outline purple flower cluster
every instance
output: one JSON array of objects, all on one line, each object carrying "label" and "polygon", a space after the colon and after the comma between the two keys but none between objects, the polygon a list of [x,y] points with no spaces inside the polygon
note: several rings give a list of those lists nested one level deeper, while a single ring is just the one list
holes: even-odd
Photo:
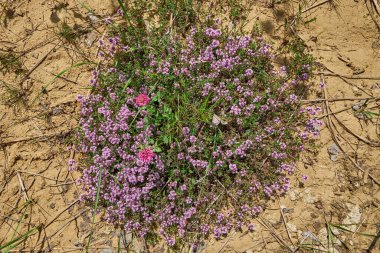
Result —
[{"label": "purple flower cluster", "polygon": [[[303,66],[304,72],[299,75],[288,73],[286,67],[275,69],[272,63],[272,48],[261,38],[253,38],[249,36],[225,36],[222,27],[193,28],[184,42],[171,42],[165,50],[151,50],[136,69],[118,68],[109,63],[120,54],[124,54],[126,59],[136,59],[143,56],[135,50],[128,50],[129,45],[122,45],[118,36],[100,42],[102,50],[100,55],[107,63],[94,73],[91,82],[94,92],[87,98],[79,95],[78,100],[81,104],[79,140],[77,147],[85,158],[80,164],[70,161],[72,169],[79,167],[83,173],[80,182],[83,186],[82,200],[93,203],[99,189],[100,205],[104,207],[106,220],[144,237],[150,233],[158,233],[172,247],[179,240],[194,240],[213,234],[218,240],[233,230],[255,230],[250,220],[264,210],[267,199],[285,192],[290,188],[289,176],[294,172],[296,159],[308,141],[319,133],[320,121],[312,118],[320,109],[312,107],[301,108],[299,104],[300,95],[296,93],[297,85],[307,85],[310,66]],[[118,59],[118,66],[128,66],[129,62]]]}]

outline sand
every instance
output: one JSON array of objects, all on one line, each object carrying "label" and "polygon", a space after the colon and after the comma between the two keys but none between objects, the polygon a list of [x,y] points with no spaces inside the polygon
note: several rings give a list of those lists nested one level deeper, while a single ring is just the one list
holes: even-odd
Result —
[{"label": "sand", "polygon": [[[293,178],[292,188],[286,196],[270,201],[269,207],[256,221],[256,231],[252,233],[237,232],[220,241],[207,240],[202,252],[285,252],[299,248],[299,252],[313,252],[301,245],[313,243],[312,247],[331,252],[365,252],[370,248],[374,252],[380,252],[380,243],[373,238],[360,233],[375,234],[379,232],[380,209],[380,188],[371,178],[380,181],[380,135],[379,116],[365,111],[379,112],[380,82],[380,34],[365,4],[360,1],[340,0],[335,10],[327,3],[302,13],[300,20],[293,25],[294,32],[305,42],[324,74],[316,75],[315,90],[310,96],[309,100],[328,98],[329,102],[319,104],[330,109],[324,112],[326,123],[322,129],[317,153],[305,152],[298,165],[299,169]],[[91,210],[79,202],[80,187],[73,182],[80,176],[77,172],[68,172],[68,159],[78,155],[66,148],[71,145],[67,137],[75,130],[78,116],[77,94],[87,94],[86,87],[89,81],[91,66],[86,64],[71,69],[54,80],[55,75],[75,64],[95,59],[97,43],[104,30],[104,25],[75,1],[20,0],[16,1],[3,1],[1,5],[0,55],[11,53],[21,56],[8,72],[0,73],[0,92],[2,100],[0,106],[0,244],[41,224],[45,228],[17,247],[28,252],[82,252],[91,230]],[[252,20],[247,26],[252,26],[257,16],[267,38],[277,45],[284,44],[292,33],[283,26],[285,18],[292,24],[291,15],[297,14],[298,2],[280,4],[255,3],[249,16]],[[100,252],[113,247],[116,253],[117,239],[120,231],[100,221],[101,217],[96,218],[90,252]],[[87,1],[96,12],[106,17],[115,13],[117,1]],[[56,35],[64,22],[75,28],[79,36],[74,44]],[[327,224],[349,224],[356,224],[344,227],[352,233],[338,228],[333,229],[333,243],[328,242]],[[331,160],[328,150],[335,141],[340,146],[335,158]],[[141,244],[133,239],[129,252],[143,252]],[[321,92],[318,83],[322,77],[327,83],[325,92]],[[157,245],[153,252],[165,252],[166,247]],[[367,108],[363,108],[360,98],[369,98]],[[305,10],[316,3],[311,2],[303,5]],[[301,175],[308,175],[308,181],[302,182]],[[373,18],[379,22],[379,16],[373,11]],[[131,242],[127,234],[124,241]]]}]

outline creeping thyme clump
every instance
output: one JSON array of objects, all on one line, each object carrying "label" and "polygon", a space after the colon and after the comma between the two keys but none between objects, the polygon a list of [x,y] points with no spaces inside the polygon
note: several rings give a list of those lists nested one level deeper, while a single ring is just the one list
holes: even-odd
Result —
[{"label": "creeping thyme clump", "polygon": [[82,199],[91,203],[99,196],[99,205],[104,207],[106,220],[142,237],[154,234],[160,235],[171,247],[179,241],[198,240],[211,234],[217,239],[224,237],[232,230],[254,229],[251,219],[264,209],[266,200],[289,189],[290,182],[288,176],[293,173],[297,159],[311,136],[317,135],[320,122],[307,116],[318,111],[314,107],[300,108],[299,101],[307,88],[311,68],[309,62],[276,68],[273,63],[274,56],[271,46],[260,37],[236,35],[216,24],[209,27],[192,28],[185,40],[168,36],[160,38],[161,48],[154,39],[147,38],[141,43],[128,42],[122,33],[116,33],[105,41],[100,41],[102,64],[93,74],[91,96],[78,98],[81,104],[79,140],[78,148],[83,154],[84,160],[78,165],[82,172],[81,183],[84,189]]}]

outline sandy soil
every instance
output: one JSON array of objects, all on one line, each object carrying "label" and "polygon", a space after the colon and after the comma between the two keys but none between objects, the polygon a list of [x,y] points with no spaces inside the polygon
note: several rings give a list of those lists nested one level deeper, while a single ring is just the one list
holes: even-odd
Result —
[{"label": "sandy soil", "polygon": [[[321,72],[316,79],[316,90],[305,103],[316,103],[315,99],[328,99],[318,103],[324,107],[323,117],[326,123],[322,130],[317,154],[305,153],[299,165],[299,170],[293,179],[293,188],[285,197],[272,201],[268,209],[257,220],[257,228],[255,233],[233,233],[226,239],[219,241],[206,241],[202,252],[287,252],[291,249],[300,252],[313,252],[304,245],[332,252],[380,252],[379,232],[380,226],[380,190],[375,181],[380,182],[380,130],[378,114],[367,114],[367,110],[379,114],[380,80],[380,33],[363,2],[340,0],[335,10],[327,3],[304,12],[293,28],[307,45],[321,67]],[[67,171],[68,159],[76,154],[67,149],[70,133],[75,129],[78,107],[75,99],[77,94],[85,94],[90,74],[91,66],[85,64],[71,69],[54,79],[55,75],[75,64],[87,62],[93,59],[97,49],[97,39],[102,37],[103,25],[74,0],[62,1],[33,0],[7,1],[0,2],[0,57],[9,57],[9,52],[19,56],[19,64],[14,64],[11,70],[0,74],[0,91],[2,100],[0,106],[0,198],[0,246],[15,235],[21,234],[38,225],[43,224],[42,233],[33,235],[18,247],[28,252],[82,252],[91,230],[91,215],[88,208],[78,202],[78,187],[73,183],[79,175]],[[289,4],[255,4],[250,16],[254,21],[258,15],[266,36],[276,44],[284,43],[290,34],[283,29],[284,19],[298,9],[298,3]],[[106,224],[96,221],[90,252],[109,252],[112,247],[116,248],[119,231]],[[87,1],[95,11],[105,17],[115,12],[116,1]],[[67,23],[80,35],[74,44],[57,36],[63,23]],[[331,241],[327,230],[328,224],[354,224],[341,228],[334,228]],[[133,240],[130,252],[142,252],[141,245]],[[327,85],[324,93],[318,87],[319,78],[325,79]],[[300,175],[308,175],[309,179],[303,183]],[[157,246],[156,252],[164,252],[165,248]],[[316,3],[303,4],[305,10]],[[130,242],[129,235],[124,235],[126,243]],[[336,142],[341,148],[332,146]],[[363,233],[379,236],[365,236]],[[380,18],[373,13],[375,20]]]}]

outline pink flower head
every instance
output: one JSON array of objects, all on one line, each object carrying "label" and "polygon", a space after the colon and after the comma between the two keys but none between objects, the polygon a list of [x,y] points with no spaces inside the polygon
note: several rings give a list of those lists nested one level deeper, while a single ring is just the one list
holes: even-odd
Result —
[{"label": "pink flower head", "polygon": [[153,151],[149,148],[147,148],[138,153],[138,157],[142,162],[146,163],[150,163],[152,160],[154,155]]},{"label": "pink flower head", "polygon": [[148,96],[144,94],[140,94],[135,98],[135,102],[137,106],[140,106],[138,107],[144,106],[148,104],[150,100]]}]

